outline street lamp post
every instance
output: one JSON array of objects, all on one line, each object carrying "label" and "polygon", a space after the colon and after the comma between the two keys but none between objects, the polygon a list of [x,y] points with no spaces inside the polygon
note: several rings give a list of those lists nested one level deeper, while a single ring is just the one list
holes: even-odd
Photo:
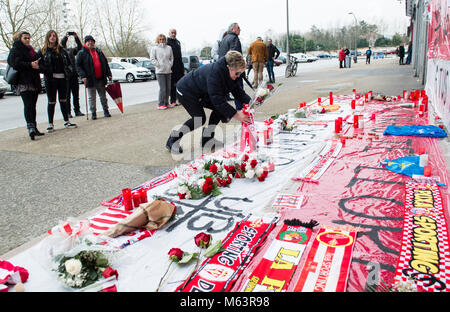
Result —
[{"label": "street lamp post", "polygon": [[356,17],[354,13],[353,12],[349,12],[348,14],[353,16],[355,20],[355,51],[354,62],[357,63],[357,26],[358,26]]},{"label": "street lamp post", "polygon": [[289,68],[290,62],[290,53],[289,36],[289,9],[288,0],[286,0],[286,5],[287,23],[287,42],[286,46],[287,58],[287,65]]}]

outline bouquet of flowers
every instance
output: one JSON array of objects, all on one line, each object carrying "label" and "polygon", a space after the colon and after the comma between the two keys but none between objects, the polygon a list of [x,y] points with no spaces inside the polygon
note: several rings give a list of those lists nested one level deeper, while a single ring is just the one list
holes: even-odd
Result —
[{"label": "bouquet of flowers", "polygon": [[290,122],[287,114],[277,114],[271,117],[271,118],[275,123],[279,125],[281,130],[284,131],[292,131],[297,126]]},{"label": "bouquet of flowers", "polygon": [[281,83],[280,83],[276,86],[271,85],[273,84],[267,84],[261,83],[258,87],[256,91],[255,95],[250,106],[250,108],[254,108],[262,105],[264,101],[274,94],[277,89],[283,84]]},{"label": "bouquet of flowers", "polygon": [[83,250],[72,256],[61,256],[56,259],[58,264],[57,272],[60,280],[66,285],[72,288],[81,289],[93,284],[103,278],[107,279],[114,278],[118,278],[118,274],[116,270],[112,269],[108,259],[102,251],[98,250]]},{"label": "bouquet of flowers", "polygon": [[188,178],[179,178],[181,181],[178,186],[178,195],[180,199],[198,199],[209,195],[216,196],[221,194],[220,188],[229,186],[234,179],[244,178],[249,179],[256,179],[261,182],[265,180],[269,173],[266,162],[268,159],[261,155],[249,154],[245,153],[236,157],[224,158],[205,158],[203,166],[198,169],[195,175],[192,175]]}]

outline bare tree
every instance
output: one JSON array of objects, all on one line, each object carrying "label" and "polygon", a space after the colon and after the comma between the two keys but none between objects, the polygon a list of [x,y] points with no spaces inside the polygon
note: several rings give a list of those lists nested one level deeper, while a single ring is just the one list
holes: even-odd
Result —
[{"label": "bare tree", "polygon": [[96,18],[95,13],[95,5],[89,0],[76,0],[75,3],[73,13],[73,24],[72,24],[80,39],[84,37],[89,34],[94,36],[98,34],[95,30],[95,22]]},{"label": "bare tree", "polygon": [[43,26],[48,20],[49,15],[48,8],[45,4],[48,1],[22,0],[0,0],[0,33],[1,43],[10,50],[14,41],[13,37],[17,32],[26,30],[32,35],[32,44],[35,45],[39,43],[42,38],[41,34]]},{"label": "bare tree", "polygon": [[133,56],[136,48],[135,44],[141,39],[139,35],[142,30],[143,20],[142,8],[140,0],[114,0],[108,1],[110,5],[105,6],[103,1],[98,1],[96,9],[99,30],[100,30],[104,45],[109,55],[124,56]]}]

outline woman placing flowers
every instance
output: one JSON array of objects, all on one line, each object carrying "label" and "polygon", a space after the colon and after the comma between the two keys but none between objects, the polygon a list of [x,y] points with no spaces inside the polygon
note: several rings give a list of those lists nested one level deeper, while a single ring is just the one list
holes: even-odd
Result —
[{"label": "woman placing flowers", "polygon": [[230,91],[236,100],[237,99],[242,103],[248,103],[252,100],[243,90],[236,79],[245,73],[246,63],[242,54],[236,51],[229,51],[226,55],[214,63],[205,65],[185,75],[177,84],[177,92],[179,100],[191,117],[180,129],[171,133],[166,143],[166,147],[170,152],[179,154],[183,152],[179,143],[183,135],[196,129],[202,126],[206,123],[206,119],[205,108],[212,110],[209,120],[208,127],[203,129],[202,140],[202,148],[208,143],[208,147],[215,148],[218,143],[213,140],[214,136],[215,128],[220,121],[224,122],[228,122],[233,118],[241,122],[248,124],[250,123],[250,118],[242,112],[238,111],[227,102],[227,95]]}]

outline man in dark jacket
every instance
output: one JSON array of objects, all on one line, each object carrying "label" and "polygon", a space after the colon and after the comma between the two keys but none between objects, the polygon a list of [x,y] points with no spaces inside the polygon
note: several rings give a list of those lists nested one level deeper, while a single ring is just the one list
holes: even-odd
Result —
[{"label": "man in dark jacket", "polygon": [[180,141],[183,135],[203,126],[206,122],[205,107],[212,110],[207,127],[203,129],[202,136],[202,147],[215,147],[220,144],[213,139],[215,128],[220,121],[224,122],[228,122],[233,118],[245,123],[250,123],[249,117],[243,113],[238,111],[227,103],[226,97],[227,93],[231,92],[235,98],[244,103],[249,103],[251,99],[238,84],[237,80],[245,71],[245,61],[241,53],[234,51],[230,51],[216,62],[202,66],[198,69],[187,74],[177,83],[177,92],[179,101],[190,115],[192,119],[187,120],[179,130],[172,132],[167,141],[166,148],[173,153],[182,153],[183,151],[180,145]]},{"label": "man in dark jacket", "polygon": [[176,90],[176,84],[184,75],[184,65],[182,59],[181,45],[178,39],[176,39],[177,32],[174,28],[169,31],[169,37],[167,40],[167,45],[171,46],[173,54],[173,62],[171,78],[171,85],[170,102],[169,106],[172,107],[177,105]]},{"label": "man in dark jacket", "polygon": [[111,117],[110,113],[109,113],[105,87],[107,83],[107,80],[112,80],[112,74],[106,58],[101,50],[95,47],[95,40],[91,35],[86,36],[84,41],[85,43],[82,49],[78,54],[76,58],[76,68],[80,77],[87,88],[89,99],[89,108],[92,115],[91,119],[93,120],[97,119],[96,110],[96,91],[100,98],[105,117]]},{"label": "man in dark jacket", "polygon": [[[61,41],[61,46],[66,50],[68,54],[74,70],[71,76],[67,80],[67,111],[69,115],[69,118],[72,118],[71,113],[71,93],[73,97],[73,104],[75,116],[85,116],[80,110],[79,95],[79,91],[78,74],[76,70],[76,63],[75,58],[78,53],[83,47],[83,46],[78,36],[75,32],[71,33],[68,32]],[[72,48],[67,48],[67,42],[70,36],[74,36],[73,37],[77,46]]]},{"label": "man in dark jacket", "polygon": [[[218,50],[219,58],[224,57],[228,51],[237,51],[242,53],[242,49],[241,44],[239,37],[240,33],[240,27],[238,23],[232,23],[229,27],[226,36],[222,40],[219,45],[219,52]],[[240,100],[235,99],[235,103],[236,109],[241,110],[243,106],[239,101]],[[237,81],[243,90],[243,80],[240,76]]]},{"label": "man in dark jacket", "polygon": [[278,48],[272,43],[272,39],[268,39],[267,47],[268,51],[268,61],[266,65],[269,77],[269,82],[274,83],[275,83],[275,77],[273,69],[274,65],[274,60],[278,58],[280,54],[280,52]]}]

